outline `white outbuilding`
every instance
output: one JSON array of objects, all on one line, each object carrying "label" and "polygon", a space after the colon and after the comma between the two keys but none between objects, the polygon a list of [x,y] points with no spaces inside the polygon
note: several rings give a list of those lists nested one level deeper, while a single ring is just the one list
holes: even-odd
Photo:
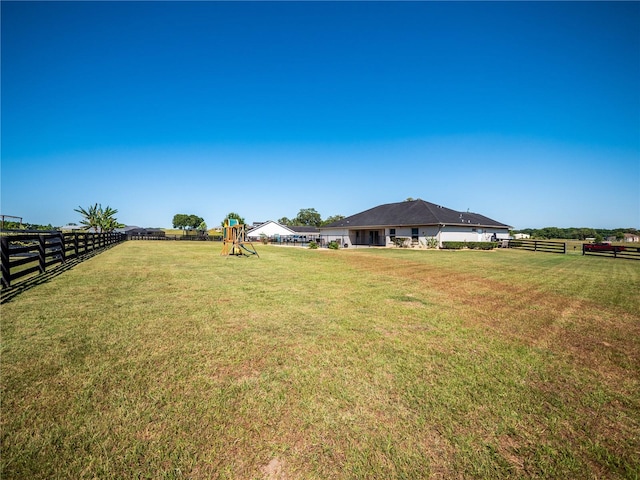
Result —
[{"label": "white outbuilding", "polygon": [[268,238],[274,238],[291,237],[297,234],[295,231],[288,227],[280,224],[274,221],[268,221],[255,226],[246,232],[246,237],[251,240],[258,240],[264,236]]}]

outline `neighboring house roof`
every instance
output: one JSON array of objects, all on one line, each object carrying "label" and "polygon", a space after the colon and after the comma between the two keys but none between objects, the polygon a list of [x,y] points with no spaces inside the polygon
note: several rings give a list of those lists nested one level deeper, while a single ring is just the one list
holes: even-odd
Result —
[{"label": "neighboring house roof", "polygon": [[85,227],[82,225],[66,225],[59,227],[58,231],[59,230],[61,231],[76,230],[83,230]]},{"label": "neighboring house roof", "polygon": [[319,229],[338,228],[375,227],[392,226],[390,227],[425,225],[472,225],[490,227],[510,228],[509,226],[479,214],[468,212],[460,212],[422,200],[415,200],[381,205],[321,227]]},{"label": "neighboring house roof", "polygon": [[115,229],[115,232],[122,233],[127,233],[133,230],[138,230],[142,227],[134,226],[126,226],[124,227]]},{"label": "neighboring house roof", "polygon": [[98,231],[93,227],[87,229],[87,227],[83,225],[66,225],[58,228],[59,231],[74,231],[86,233],[95,233]]},{"label": "neighboring house roof", "polygon": [[288,227],[296,233],[319,233],[319,231],[318,227],[312,226],[290,226]]}]

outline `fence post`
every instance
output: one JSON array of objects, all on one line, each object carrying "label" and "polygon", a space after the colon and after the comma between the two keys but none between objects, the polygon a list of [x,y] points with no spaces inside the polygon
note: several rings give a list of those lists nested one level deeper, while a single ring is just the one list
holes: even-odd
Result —
[{"label": "fence post", "polygon": [[10,287],[11,282],[10,269],[9,244],[9,237],[4,235],[0,237],[0,254],[1,278],[2,286],[6,288]]},{"label": "fence post", "polygon": [[64,264],[66,261],[66,252],[65,248],[66,248],[65,242],[65,238],[61,231],[59,232],[55,235],[59,237],[60,241],[61,258],[61,262]]},{"label": "fence post", "polygon": [[45,255],[46,241],[44,234],[40,234],[38,237],[38,251],[39,267],[40,273],[44,273],[46,268],[46,259]]}]

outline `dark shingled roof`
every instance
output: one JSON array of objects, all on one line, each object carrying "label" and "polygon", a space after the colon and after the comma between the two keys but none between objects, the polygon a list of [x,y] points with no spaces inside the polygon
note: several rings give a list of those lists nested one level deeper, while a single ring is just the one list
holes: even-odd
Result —
[{"label": "dark shingled roof", "polygon": [[477,213],[461,212],[450,209],[422,200],[415,200],[381,205],[321,227],[322,228],[346,228],[391,226],[392,227],[426,225],[478,225],[486,227],[498,227],[509,228],[509,226],[496,221]]},{"label": "dark shingled roof", "polygon": [[287,227],[297,233],[318,233],[319,231],[317,227],[313,226],[289,226]]}]

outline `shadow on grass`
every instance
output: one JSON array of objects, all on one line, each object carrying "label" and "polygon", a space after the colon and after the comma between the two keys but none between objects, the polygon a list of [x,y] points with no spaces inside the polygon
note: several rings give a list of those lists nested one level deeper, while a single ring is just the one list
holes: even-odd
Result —
[{"label": "shadow on grass", "polygon": [[117,245],[113,244],[102,248],[102,249],[89,252],[78,257],[67,261],[53,268],[42,273],[29,278],[7,288],[3,288],[0,293],[0,305],[9,302],[22,293],[34,287],[48,282],[54,278],[71,269],[77,265]]}]

